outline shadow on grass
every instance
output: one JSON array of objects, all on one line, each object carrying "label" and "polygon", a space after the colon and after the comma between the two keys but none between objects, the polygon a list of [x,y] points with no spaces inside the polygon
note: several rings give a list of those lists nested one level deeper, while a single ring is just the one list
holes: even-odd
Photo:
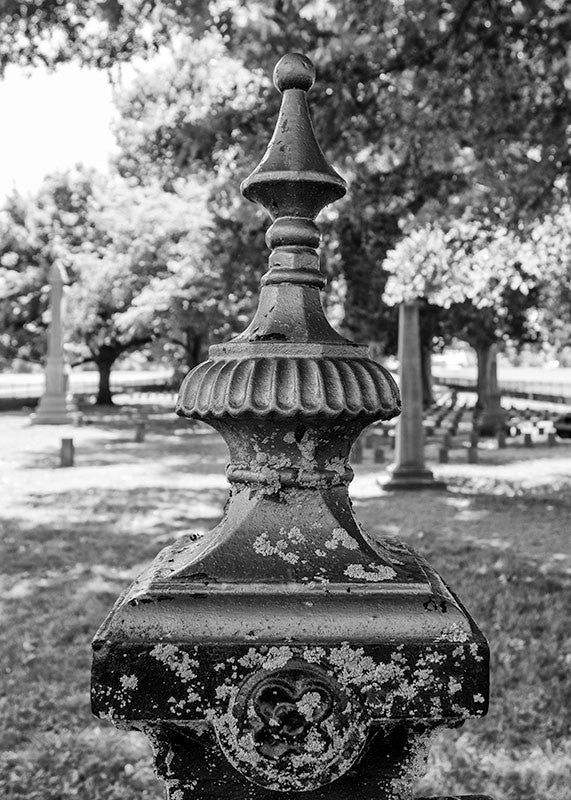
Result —
[{"label": "shadow on grass", "polygon": [[91,718],[89,702],[90,641],[117,597],[163,546],[188,528],[202,532],[214,526],[221,514],[226,492],[216,490],[191,492],[179,490],[148,489],[126,492],[105,490],[64,493],[48,508],[45,497],[32,497],[24,519],[4,518],[1,522],[2,592],[0,626],[0,670],[3,680],[0,704],[0,797],[44,800],[83,797],[117,800],[157,800],[162,793],[152,773],[151,751],[143,735],[122,733]]},{"label": "shadow on grass", "polygon": [[[116,598],[157,551],[183,531],[210,529],[220,516],[227,491],[220,489],[141,488],[127,491],[90,488],[49,496],[32,496],[24,513],[2,520],[2,615],[0,619],[0,644],[3,693],[0,702],[0,796],[25,800],[59,800],[83,796],[103,800],[150,800],[161,795],[150,769],[150,750],[138,735],[118,732],[91,718],[89,708],[90,640]],[[357,514],[374,536],[397,535],[408,541],[435,564],[489,637],[492,653],[492,703],[489,718],[468,723],[463,730],[446,732],[436,745],[427,776],[422,782],[418,793],[488,792],[500,800],[563,800],[571,779],[571,752],[567,711],[571,707],[569,618],[571,583],[564,560],[549,561],[550,550],[568,539],[570,506],[568,493],[561,491],[525,499],[457,493],[407,493],[355,500]]]},{"label": "shadow on grass", "polygon": [[[548,742],[562,746],[570,745],[568,714],[562,710],[571,707],[569,612],[571,607],[571,553],[569,534],[571,527],[571,500],[567,490],[526,498],[507,498],[494,495],[441,492],[405,492],[388,494],[382,498],[360,499],[354,502],[356,514],[375,539],[387,535],[401,537],[428,559],[463,601],[489,640],[492,654],[492,702],[489,718],[468,726],[481,743],[495,747],[530,748]],[[474,792],[484,790],[470,781],[463,788]],[[513,794],[519,800],[528,794]]]},{"label": "shadow on grass", "polygon": [[2,534],[0,555],[4,573],[10,575],[25,573],[43,574],[47,571],[71,569],[78,564],[95,565],[100,564],[119,565],[123,568],[150,560],[162,546],[187,530],[203,532],[213,527],[221,517],[227,494],[225,489],[169,489],[162,487],[146,487],[131,490],[87,489],[60,493],[55,496],[31,495],[19,519],[1,519]]}]

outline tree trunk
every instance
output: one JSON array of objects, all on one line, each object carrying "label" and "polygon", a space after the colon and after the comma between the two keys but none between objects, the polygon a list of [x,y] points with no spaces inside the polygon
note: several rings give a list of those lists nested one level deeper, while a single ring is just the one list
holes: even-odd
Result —
[{"label": "tree trunk", "polygon": [[185,375],[187,371],[192,369],[200,363],[201,357],[203,338],[202,334],[197,334],[194,329],[189,329],[185,331],[184,340],[184,345]]},{"label": "tree trunk", "polygon": [[382,341],[384,348],[394,353],[392,348],[396,345],[395,336],[397,331],[396,308],[387,306],[382,300],[382,295],[388,274],[382,270],[381,265],[387,253],[395,244],[402,235],[398,222],[398,215],[377,215],[374,226],[363,226],[361,219],[351,214],[340,218],[337,226],[340,258],[346,285],[346,294],[344,304],[344,317],[342,332],[354,341],[361,342],[372,340]]},{"label": "tree trunk", "polygon": [[434,404],[432,369],[432,351],[421,343],[421,359],[422,381],[423,403],[423,408],[428,408]]},{"label": "tree trunk", "polygon": [[181,383],[190,370],[191,370],[201,362],[203,338],[203,334],[198,334],[192,329],[188,329],[184,331],[184,335],[182,340],[177,340],[177,344],[182,345],[183,354],[182,359],[176,366],[173,371],[172,380],[173,385],[178,389]]},{"label": "tree trunk", "polygon": [[201,360],[202,348],[203,336],[197,333],[194,338],[193,346],[191,352],[192,363],[192,367],[193,367],[199,364]]},{"label": "tree trunk", "polygon": [[498,347],[497,343],[491,343],[477,348],[477,362],[478,366],[477,389],[478,395],[476,407],[481,410],[479,429],[481,435],[493,435],[505,425],[505,412],[501,405],[501,394],[499,388],[497,376],[497,357]]},{"label": "tree trunk", "polygon": [[480,409],[484,409],[486,404],[486,399],[488,395],[488,388],[489,366],[491,348],[492,344],[487,344],[475,348],[477,357],[477,378],[476,389],[477,393],[476,408]]},{"label": "tree trunk", "polygon": [[103,406],[113,405],[113,400],[110,385],[110,376],[112,367],[118,355],[111,347],[104,346],[94,359],[96,365],[99,373],[99,383],[97,396],[95,405],[105,405]]}]

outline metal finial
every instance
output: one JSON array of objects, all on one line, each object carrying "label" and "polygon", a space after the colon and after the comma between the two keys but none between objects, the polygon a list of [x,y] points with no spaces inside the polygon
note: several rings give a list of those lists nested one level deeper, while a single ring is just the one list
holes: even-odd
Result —
[{"label": "metal finial", "polygon": [[314,65],[309,58],[302,54],[294,53],[284,55],[274,68],[273,81],[276,88],[282,93],[288,89],[300,89],[307,92],[311,89],[315,81],[316,73]]},{"label": "metal finial", "polygon": [[314,221],[320,211],[327,205],[343,196],[346,191],[346,183],[328,163],[316,139],[309,112],[306,95],[315,80],[315,70],[311,61],[303,55],[294,53],[283,56],[274,69],[274,84],[283,95],[279,117],[272,138],[260,163],[240,187],[244,197],[261,205],[268,211],[274,221],[266,235],[267,244],[274,252],[270,260],[270,273],[265,276],[264,283],[291,282],[323,284],[325,278],[319,273],[315,249],[320,243],[320,233]]}]

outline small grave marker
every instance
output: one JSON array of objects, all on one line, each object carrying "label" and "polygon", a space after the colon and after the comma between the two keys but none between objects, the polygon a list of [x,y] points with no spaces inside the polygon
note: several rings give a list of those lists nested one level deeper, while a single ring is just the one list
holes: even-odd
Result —
[{"label": "small grave marker", "polygon": [[374,463],[379,464],[384,462],[385,458],[385,453],[383,448],[379,447],[377,447],[374,451]]},{"label": "small grave marker", "polygon": [[60,457],[60,467],[72,467],[74,464],[74,444],[72,438],[64,438],[61,440]]},{"label": "small grave marker", "polygon": [[146,419],[138,419],[135,424],[135,443],[142,443],[145,441],[146,427]]}]

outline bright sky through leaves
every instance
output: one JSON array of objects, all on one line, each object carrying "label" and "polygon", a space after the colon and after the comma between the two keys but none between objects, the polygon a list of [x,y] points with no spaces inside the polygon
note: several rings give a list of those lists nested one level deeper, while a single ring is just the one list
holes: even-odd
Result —
[{"label": "bright sky through leaves", "polygon": [[51,74],[42,69],[24,70],[9,66],[4,80],[0,81],[0,105],[2,122],[0,126],[0,203],[13,186],[24,193],[37,189],[46,174],[71,167],[80,162],[106,172],[108,158],[115,144],[110,127],[113,111],[111,86],[105,73],[97,70],[81,68],[74,64],[65,64]]}]

